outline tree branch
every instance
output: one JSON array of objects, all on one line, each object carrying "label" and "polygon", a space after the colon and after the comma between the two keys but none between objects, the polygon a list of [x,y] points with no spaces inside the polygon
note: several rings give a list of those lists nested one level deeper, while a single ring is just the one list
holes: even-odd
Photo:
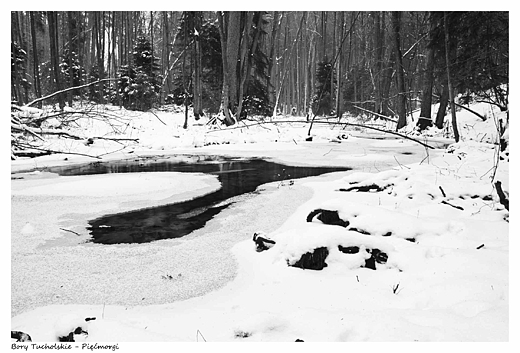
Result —
[{"label": "tree branch", "polygon": [[28,103],[23,107],[28,107],[44,100],[46,100],[55,96],[72,90],[84,88],[97,84],[101,82],[110,81],[116,81],[119,79],[112,79],[108,78],[110,79],[103,79],[83,85],[72,87],[58,91],[44,97],[39,98]]},{"label": "tree branch", "polygon": [[352,106],[354,107],[361,110],[379,117],[385,120],[391,121],[392,122],[396,123],[398,122],[388,117],[372,111],[365,109],[355,105]]},{"label": "tree branch", "polygon": [[[397,132],[381,129],[371,126],[359,124],[344,122],[331,122],[319,120],[315,120],[310,122],[294,120],[279,120],[275,121],[270,121],[258,122],[248,125],[251,126],[266,124],[289,123],[294,123],[311,124],[315,123],[318,124],[339,125],[360,127],[374,130],[398,136],[415,142],[425,147],[432,149],[436,149],[436,148],[416,139],[410,137]],[[209,133],[237,129],[243,127],[234,127],[218,130],[211,130],[206,133]]]}]

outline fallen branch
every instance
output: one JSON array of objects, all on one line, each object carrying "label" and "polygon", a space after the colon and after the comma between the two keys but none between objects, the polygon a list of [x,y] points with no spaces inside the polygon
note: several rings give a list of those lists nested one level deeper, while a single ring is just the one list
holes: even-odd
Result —
[{"label": "fallen branch", "polygon": [[465,210],[464,209],[463,207],[454,205],[444,200],[440,202],[443,204],[445,204],[457,209],[461,210]]},{"label": "fallen branch", "polygon": [[79,236],[82,235],[78,233],[71,230],[70,230],[63,228],[58,228],[61,230],[73,233],[74,234]]},{"label": "fallen branch", "polygon": [[46,100],[55,96],[69,91],[88,87],[102,82],[111,81],[116,81],[119,79],[113,79],[107,78],[109,79],[103,79],[83,85],[72,87],[58,91],[44,97],[39,98],[30,102],[25,105],[24,106],[24,107],[28,107],[42,101]]},{"label": "fallen branch", "polygon": [[[392,134],[415,142],[423,146],[431,149],[435,149],[435,148],[423,142],[405,135],[392,131],[376,128],[376,127],[359,124],[344,122],[330,122],[317,120],[312,123],[318,124],[327,124],[332,125],[336,124],[339,125],[352,126],[370,129],[385,133]],[[266,124],[289,123],[313,124],[310,122],[294,120],[277,120],[279,121],[268,122],[270,121],[260,122],[255,123],[248,125],[250,126]],[[231,127],[225,129],[208,131],[208,133],[214,132],[231,130],[236,129],[242,127]]]},{"label": "fallen branch", "polygon": [[13,129],[27,132],[41,140],[44,141],[44,139],[35,132],[34,132],[32,128],[29,127],[24,124],[15,122],[11,122],[11,128]]},{"label": "fallen branch", "polygon": [[352,106],[358,109],[374,115],[377,116],[382,119],[387,120],[392,122],[397,123],[397,121],[388,117],[372,111],[365,109],[355,105]]},{"label": "fallen branch", "polygon": [[[29,132],[43,141],[44,139],[39,135],[57,135],[62,136],[76,140],[83,140],[87,138],[76,135],[72,134],[68,131],[56,129],[32,128],[24,124],[20,123],[15,123],[11,122],[11,128],[16,130],[25,131]],[[89,138],[94,139],[100,139],[116,141],[130,141],[137,142],[140,140],[137,138],[125,138],[111,137],[95,136]]]},{"label": "fallen branch", "polygon": [[[487,118],[476,112],[458,103],[454,102],[455,105],[477,116],[483,120],[484,121],[488,120],[487,119]],[[437,95],[433,94],[431,94],[437,98],[441,98]]]},{"label": "fallen branch", "polygon": [[[18,144],[17,146],[32,149],[38,150],[46,152],[50,154],[64,154],[77,155],[84,156],[97,159],[103,159],[100,157],[81,153],[71,152],[67,152],[59,151],[48,149],[41,148],[29,145],[22,144]],[[15,155],[19,155],[15,152],[14,153]]]}]

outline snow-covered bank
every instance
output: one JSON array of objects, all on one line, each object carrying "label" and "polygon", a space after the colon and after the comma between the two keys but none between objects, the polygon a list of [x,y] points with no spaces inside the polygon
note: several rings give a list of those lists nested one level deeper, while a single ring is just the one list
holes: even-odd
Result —
[{"label": "snow-covered bank", "polygon": [[[65,234],[55,241],[56,228],[79,230],[83,221],[114,207],[111,200],[67,196],[64,188],[55,196],[35,195],[42,189],[34,188],[24,196],[13,193],[12,248],[12,329],[29,333],[35,341],[56,341],[56,321],[68,314],[97,318],[87,324],[89,336],[77,338],[93,342],[158,341],[207,341],[355,341],[506,341],[510,339],[509,322],[509,218],[494,189],[490,176],[495,175],[509,191],[509,162],[498,160],[497,146],[480,140],[491,134],[479,131],[473,141],[464,141],[441,150],[428,150],[416,143],[400,139],[378,140],[352,137],[335,140],[339,132],[328,128],[317,129],[312,142],[304,141],[303,128],[288,126],[284,138],[302,136],[283,142],[274,142],[280,135],[272,128],[261,142],[246,141],[196,147],[193,141],[201,137],[191,130],[192,143],[162,150],[141,146],[111,156],[193,153],[265,157],[292,164],[339,165],[354,167],[354,171],[296,181],[293,186],[263,185],[261,193],[244,197],[213,219],[203,228],[183,238],[144,244],[110,246],[64,243]],[[320,247],[328,247],[327,268],[317,271],[287,266],[306,253]],[[43,156],[35,160],[20,160],[12,162],[13,170],[23,170],[34,165],[69,163],[78,156]],[[348,227],[323,224],[317,219],[307,222],[309,213],[319,208],[336,210]],[[256,252],[251,236],[260,230],[277,242],[266,252]],[[376,271],[366,267],[366,260],[374,249],[384,252],[388,259],[375,264]],[[481,125],[489,129],[492,125],[461,114],[472,129]],[[338,246],[358,248],[356,253],[343,253]],[[375,186],[372,192],[345,190]],[[46,234],[46,244],[39,242],[41,234]],[[243,133],[248,139],[255,137],[253,133]],[[12,185],[31,182],[13,180]]]},{"label": "snow-covered bank", "polygon": [[[236,278],[224,287],[200,297],[162,305],[72,305],[43,307],[12,318],[13,329],[32,332],[35,340],[54,340],[53,323],[57,317],[71,313],[98,319],[89,323],[88,341],[194,341],[198,331],[210,342],[221,341],[322,341],[505,341],[509,340],[508,223],[502,220],[506,213],[496,199],[487,200],[487,181],[464,183],[474,173],[485,172],[485,163],[476,163],[465,168],[464,161],[451,161],[452,153],[447,153],[425,165],[400,166],[389,172],[368,175],[360,173],[336,173],[304,182],[296,188],[280,188],[275,191],[285,193],[278,201],[300,192],[300,187],[312,188],[314,196],[284,216],[286,221],[279,227],[266,229],[265,214],[253,219],[242,239],[231,249],[239,264]],[[343,239],[343,245],[376,246],[388,253],[388,262],[374,270],[361,267],[356,255],[330,253],[326,268],[321,271],[304,270],[286,265],[290,257],[319,246],[330,245],[339,238]],[[365,221],[360,220],[355,226],[372,225],[371,235],[348,236],[350,232],[341,227],[306,222],[307,214],[315,208],[337,206],[341,209],[350,204],[359,205],[357,213],[368,216]],[[362,180],[382,185],[391,180],[392,187],[384,192],[342,192],[336,190],[347,185],[359,185]],[[267,232],[277,243],[272,249],[258,254],[250,237],[253,230]],[[253,211],[261,204],[247,201],[235,210],[222,214],[221,221],[239,220],[252,213],[240,212],[244,206]],[[395,216],[414,218],[420,221],[396,224]],[[380,237],[376,229],[392,230],[396,236]],[[417,233],[416,243],[407,241],[408,233]],[[443,199],[465,209],[459,210],[442,203]],[[363,213],[371,207],[379,216]],[[445,199],[437,186],[442,186],[446,193]],[[446,169],[442,169],[446,161],[453,163]],[[206,239],[201,236],[189,240]],[[437,190],[432,197],[427,194]]]}]

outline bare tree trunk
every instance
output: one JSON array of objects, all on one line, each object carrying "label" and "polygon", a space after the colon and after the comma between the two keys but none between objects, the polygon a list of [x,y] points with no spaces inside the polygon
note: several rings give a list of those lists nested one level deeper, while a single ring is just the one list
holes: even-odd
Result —
[{"label": "bare tree trunk", "polygon": [[275,10],[273,17],[273,28],[271,32],[271,39],[269,55],[268,67],[268,71],[267,88],[269,92],[269,102],[274,103],[276,96],[276,90],[274,84],[275,80],[274,79],[275,73],[274,66],[276,55],[276,51],[280,30],[280,24],[283,18],[283,12],[279,13]]},{"label": "bare tree trunk", "polygon": [[[69,87],[74,87],[74,77],[72,65],[72,54],[74,51],[74,47],[73,43],[74,41],[74,37],[73,14],[71,11],[67,12],[68,21],[68,25],[69,45],[68,68],[69,72]],[[73,91],[68,91],[68,103],[69,107],[72,107],[73,101]]]},{"label": "bare tree trunk", "polygon": [[236,116],[237,120],[240,120],[242,111],[243,98],[245,91],[245,84],[250,72],[249,69],[250,62],[249,57],[249,43],[250,31],[253,18],[253,12],[246,12],[246,18],[245,25],[241,39],[240,47],[241,51],[240,56],[239,76],[238,99],[238,107],[236,112]]},{"label": "bare tree trunk", "polygon": [[[36,98],[40,98],[42,96],[41,92],[41,88],[39,68],[38,51],[36,33],[34,11],[30,11],[31,29],[32,42],[33,54],[33,74],[34,86]],[[38,105],[40,109],[42,106],[41,101]]]},{"label": "bare tree trunk", "polygon": [[[338,57],[337,62],[337,67],[336,71],[337,75],[336,81],[337,79],[336,102],[336,114],[338,118],[342,116],[341,105],[341,99],[342,77],[342,65],[343,47],[341,41],[339,44],[338,51],[342,51],[341,52]],[[342,11],[341,16],[340,27],[339,31],[339,35],[340,41],[343,37],[345,28],[344,29],[345,21],[344,14]]]},{"label": "bare tree trunk", "polygon": [[434,74],[434,50],[431,43],[433,39],[432,36],[432,32],[434,28],[433,23],[433,17],[430,11],[429,18],[430,23],[429,28],[430,31],[429,36],[430,42],[426,49],[426,68],[424,81],[423,92],[421,103],[421,108],[420,117],[431,119],[432,93]]},{"label": "bare tree trunk", "polygon": [[437,127],[437,128],[442,129],[444,125],[444,120],[446,113],[447,108],[449,101],[449,91],[448,87],[447,82],[443,82],[442,90],[440,98],[439,108],[437,112],[435,123]]},{"label": "bare tree trunk", "polygon": [[[295,40],[293,42],[289,56],[287,59],[288,62],[290,62],[297,39],[302,28],[302,26],[306,17],[307,12],[303,12],[301,20],[298,29]],[[279,89],[277,97],[275,103],[273,111],[273,115],[276,115],[276,113],[281,92],[284,85],[285,80],[288,69],[284,69],[283,75],[281,83],[281,87]]]},{"label": "bare tree trunk", "polygon": [[229,76],[227,58],[227,19],[228,15],[217,10],[217,15],[219,26],[219,30],[221,41],[221,46],[223,65],[223,80],[222,99],[222,103],[221,110],[223,110],[225,117],[225,123],[229,126],[234,124],[229,111]]},{"label": "bare tree trunk", "polygon": [[450,103],[450,107],[452,119],[452,126],[454,134],[455,141],[459,142],[460,137],[459,137],[454,100],[454,94],[450,76],[450,60],[449,56],[450,48],[449,50],[450,38],[447,16],[446,12],[444,12],[444,18],[445,40],[446,69],[448,84],[449,97]]},{"label": "bare tree trunk", "polygon": [[[58,43],[57,22],[57,16],[56,12],[50,11],[47,14],[49,22],[49,30],[51,49],[51,61],[53,70],[54,80],[56,84],[56,90],[59,91],[61,90],[59,67]],[[63,109],[65,105],[64,99],[62,94],[58,95],[58,99],[60,110],[64,110]]]},{"label": "bare tree trunk", "polygon": [[406,126],[406,94],[405,87],[404,72],[400,42],[400,17],[401,13],[395,10],[392,14],[392,21],[394,33],[394,37],[395,53],[397,68],[397,85],[398,93],[397,106],[397,110],[399,118],[397,126],[397,131],[405,126]]},{"label": "bare tree trunk", "polygon": [[203,116],[202,103],[202,86],[201,77],[202,63],[201,59],[202,57],[200,47],[200,32],[202,28],[202,24],[201,22],[202,16],[202,12],[193,12],[194,20],[195,32],[194,51],[193,59],[194,61],[194,73],[193,96],[193,109],[195,120],[199,120],[200,116]]}]

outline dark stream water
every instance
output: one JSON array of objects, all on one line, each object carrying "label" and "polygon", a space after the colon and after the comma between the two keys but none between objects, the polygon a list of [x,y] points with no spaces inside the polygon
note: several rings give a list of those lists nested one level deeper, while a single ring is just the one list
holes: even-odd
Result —
[{"label": "dark stream water", "polygon": [[201,227],[223,209],[232,203],[223,201],[239,195],[254,192],[259,185],[275,181],[283,182],[287,187],[293,179],[319,175],[330,172],[350,170],[349,168],[309,167],[296,167],[279,164],[259,159],[236,159],[213,156],[178,156],[166,158],[150,158],[109,162],[97,162],[74,167],[54,167],[47,170],[63,176],[111,173],[154,172],[199,172],[217,175],[222,187],[217,191],[188,201],[122,213],[103,216],[89,221],[88,229],[92,237],[91,242],[106,244],[131,243],[143,243],[161,239],[169,239],[182,237]]}]

